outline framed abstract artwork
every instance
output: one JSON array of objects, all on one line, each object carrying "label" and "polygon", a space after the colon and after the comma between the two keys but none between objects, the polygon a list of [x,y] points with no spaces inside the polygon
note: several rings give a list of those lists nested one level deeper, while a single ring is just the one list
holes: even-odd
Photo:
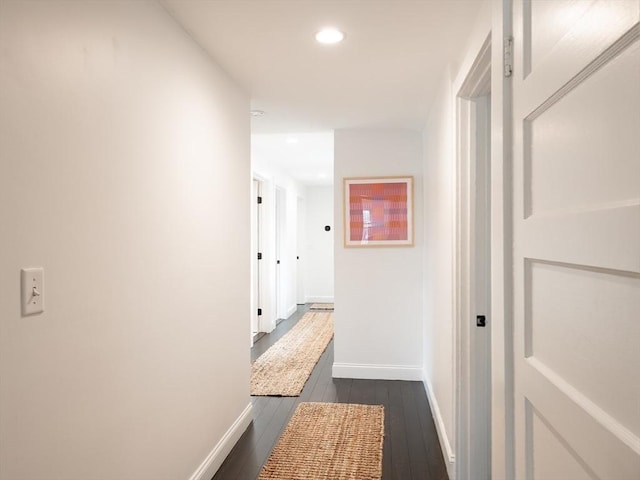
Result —
[{"label": "framed abstract artwork", "polygon": [[344,247],[370,247],[413,246],[413,177],[399,177],[344,178]]}]

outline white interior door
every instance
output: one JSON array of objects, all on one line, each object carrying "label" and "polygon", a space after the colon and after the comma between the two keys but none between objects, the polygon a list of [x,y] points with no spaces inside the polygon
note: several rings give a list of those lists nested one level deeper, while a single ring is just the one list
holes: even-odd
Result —
[{"label": "white interior door", "polygon": [[275,218],[275,245],[276,263],[275,267],[276,271],[276,292],[275,296],[276,304],[276,319],[278,320],[286,318],[284,297],[285,292],[283,264],[285,257],[285,247],[284,243],[286,236],[285,237],[286,199],[285,192],[282,188],[276,187]]},{"label": "white interior door", "polygon": [[296,303],[300,305],[305,303],[305,292],[304,281],[305,271],[304,271],[306,251],[305,220],[305,204],[303,198],[299,197],[297,201],[297,238],[296,273],[297,277],[296,294]]},{"label": "white interior door", "polygon": [[252,185],[252,201],[251,230],[252,246],[251,250],[252,260],[252,294],[251,331],[251,339],[260,330],[258,310],[261,308],[260,295],[260,262],[257,256],[261,253],[260,246],[260,212],[261,204],[257,202],[261,194],[260,189],[260,182],[254,178]]},{"label": "white interior door", "polygon": [[514,135],[514,315],[515,463],[517,479],[640,479],[640,180],[640,51],[639,2],[635,0],[514,0],[514,77],[513,81]]}]

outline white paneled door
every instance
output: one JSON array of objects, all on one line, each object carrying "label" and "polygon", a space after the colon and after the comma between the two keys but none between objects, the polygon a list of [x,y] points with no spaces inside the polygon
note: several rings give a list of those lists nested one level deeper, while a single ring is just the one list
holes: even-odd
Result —
[{"label": "white paneled door", "polygon": [[513,81],[514,131],[514,314],[515,466],[517,479],[627,479],[640,479],[640,37],[639,0],[514,0],[514,76]]}]

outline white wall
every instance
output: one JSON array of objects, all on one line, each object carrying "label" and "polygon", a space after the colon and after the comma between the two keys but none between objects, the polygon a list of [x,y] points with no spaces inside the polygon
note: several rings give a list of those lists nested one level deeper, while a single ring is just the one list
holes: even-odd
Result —
[{"label": "white wall", "polygon": [[[202,478],[210,478],[229,444],[217,445],[238,418],[245,427],[249,402],[249,361],[247,343],[249,323],[249,100],[156,3],[144,2],[2,2],[0,18],[0,220],[2,239],[0,254],[0,478],[5,479],[189,479],[211,452],[212,469],[203,464]],[[19,269],[34,266],[45,267],[45,312],[39,316],[20,317]]]},{"label": "white wall", "polygon": [[[315,187],[307,186],[306,191],[305,238],[306,242],[304,250],[305,282],[305,302],[334,302],[334,231],[335,227],[334,214],[334,187]],[[325,226],[329,226],[331,231],[325,231]]]},{"label": "white wall", "polygon": [[[334,195],[335,231],[335,358],[333,375],[339,377],[419,380],[422,376],[422,265],[423,246],[422,155],[421,133],[407,130],[381,130],[336,130],[335,135]],[[389,248],[345,248],[343,240],[343,177],[391,176],[414,176],[414,193],[415,245],[411,247]]]},{"label": "white wall", "polygon": [[[264,222],[261,237],[263,256],[260,267],[265,269],[267,279],[261,286],[261,292],[264,321],[261,320],[262,330],[269,332],[275,328],[277,318],[286,318],[296,311],[297,284],[297,272],[296,257],[299,256],[298,243],[298,198],[304,198],[305,190],[301,185],[288,175],[272,165],[267,157],[260,155],[254,150],[252,154],[252,168],[255,176],[263,181],[262,185]],[[284,234],[282,240],[280,260],[282,295],[282,312],[276,312],[275,290],[276,274],[276,251],[275,247],[276,223],[275,208],[276,188],[283,189],[285,199]]]},{"label": "white wall", "polygon": [[433,412],[439,422],[441,440],[445,443],[445,460],[453,454],[455,443],[454,418],[454,406],[455,369],[453,327],[453,266],[454,242],[453,233],[455,217],[454,204],[455,143],[454,136],[454,100],[452,94],[451,77],[448,70],[444,75],[435,103],[431,109],[429,119],[424,132],[424,209],[425,213],[424,230],[425,245],[424,254],[424,364],[426,384],[430,390],[430,399]]},{"label": "white wall", "polygon": [[460,88],[491,29],[491,2],[486,0],[470,33],[466,46],[456,57],[452,58],[449,68],[445,69],[423,133],[424,153],[423,161],[424,175],[424,297],[424,329],[422,333],[424,381],[437,427],[450,478],[455,479],[456,427],[456,394],[457,382],[464,379],[456,379],[456,342],[454,302],[455,223],[456,215],[455,195],[457,154],[456,147],[456,98]]}]

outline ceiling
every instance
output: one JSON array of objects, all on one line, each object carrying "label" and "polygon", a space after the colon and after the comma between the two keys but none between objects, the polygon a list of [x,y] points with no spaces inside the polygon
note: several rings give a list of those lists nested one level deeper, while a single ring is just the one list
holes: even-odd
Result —
[{"label": "ceiling", "polygon": [[272,171],[283,172],[304,185],[319,186],[333,185],[333,132],[320,132],[318,133],[279,134],[252,134],[251,149],[252,162],[258,171],[264,166],[270,166]]},{"label": "ceiling", "polygon": [[[343,128],[423,128],[432,97],[447,65],[457,59],[482,4],[483,0],[162,0],[162,4],[227,73],[250,94],[252,109],[264,110],[265,115],[252,118],[252,134],[291,134],[325,132]],[[320,45],[314,39],[315,32],[326,26],[334,26],[346,33],[346,39],[338,45]]]}]

